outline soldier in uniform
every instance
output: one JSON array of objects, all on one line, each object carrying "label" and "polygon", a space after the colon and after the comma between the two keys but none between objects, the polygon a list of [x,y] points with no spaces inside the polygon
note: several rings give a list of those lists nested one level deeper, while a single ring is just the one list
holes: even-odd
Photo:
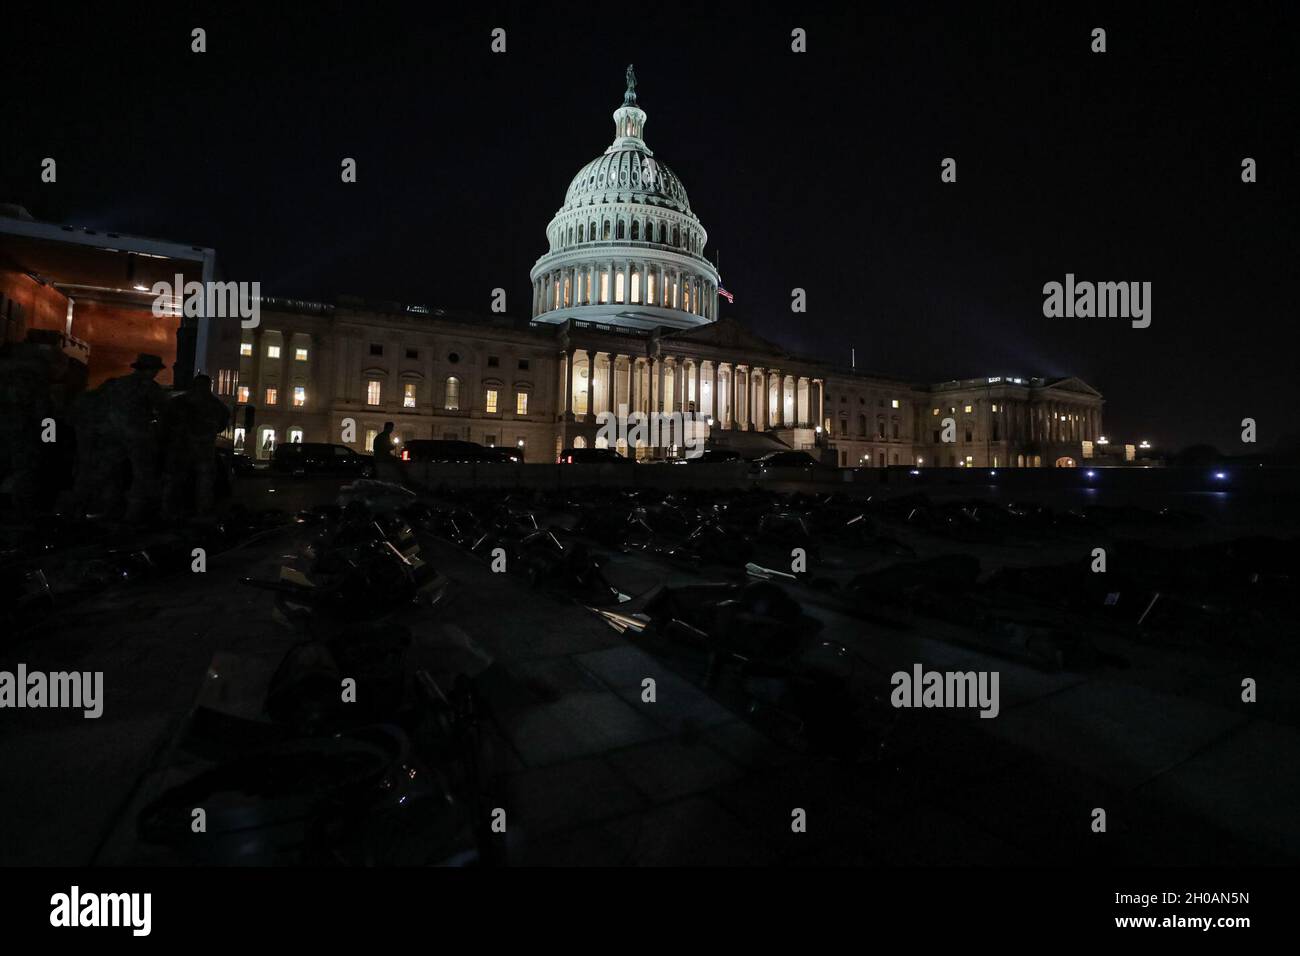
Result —
[{"label": "soldier in uniform", "polygon": [[210,376],[204,374],[195,375],[191,388],[167,402],[162,419],[165,448],[164,483],[164,507],[166,516],[174,520],[185,512],[187,490],[193,488],[193,513],[198,516],[208,515],[212,510],[214,501],[215,462],[215,439],[229,424],[229,413],[225,405],[212,393]]},{"label": "soldier in uniform", "polygon": [[[118,472],[125,461],[130,467],[129,486],[126,493],[126,521],[137,521],[144,517],[144,510],[156,492],[158,465],[158,442],[157,421],[167,395],[154,379],[164,366],[159,356],[141,353],[132,365],[133,373],[105,381],[98,389],[102,422],[95,448],[90,449],[99,471]],[[115,486],[113,498],[108,502],[109,514],[120,511],[119,489]]]},{"label": "soldier in uniform", "polygon": [[394,422],[385,422],[383,430],[374,437],[372,452],[374,461],[375,477],[380,480],[397,483],[401,483],[401,472],[394,453],[396,444],[393,437]]},{"label": "soldier in uniform", "polygon": [[0,480],[9,485],[11,504],[16,512],[29,512],[37,503],[38,478],[43,420],[51,414],[48,371],[38,349],[29,343],[19,343],[7,347],[0,359]]}]

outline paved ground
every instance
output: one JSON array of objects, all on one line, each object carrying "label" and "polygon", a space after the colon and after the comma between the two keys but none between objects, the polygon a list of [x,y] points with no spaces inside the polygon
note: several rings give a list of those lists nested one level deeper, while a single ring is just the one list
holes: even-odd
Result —
[{"label": "paved ground", "polygon": [[[1126,665],[1047,673],[961,643],[959,629],[928,621],[903,631],[850,618],[798,591],[828,639],[843,641],[882,675],[920,662],[929,668],[1000,671],[1003,712],[994,720],[911,712],[901,753],[871,768],[800,753],[765,736],[735,695],[704,692],[699,662],[665,653],[654,641],[620,634],[576,604],[541,595],[516,576],[496,574],[448,544],[425,539],[423,556],[450,578],[452,601],[415,619],[408,666],[477,674],[493,718],[485,749],[491,803],[507,810],[510,859],[520,864],[642,864],[1217,863],[1294,862],[1300,858],[1300,767],[1282,756],[1300,752],[1294,705],[1300,685],[1292,660],[1222,658],[1202,648],[1114,647]],[[0,859],[11,865],[144,862],[160,858],[134,841],[134,811],[186,770],[172,748],[186,716],[197,700],[254,717],[270,673],[296,637],[271,622],[272,596],[236,584],[241,574],[268,575],[300,543],[292,529],[211,561],[208,573],[118,589],[59,613],[56,625],[5,648],[3,667],[22,659],[31,668],[105,671],[106,713],[98,722],[57,710],[6,712],[0,759],[9,770],[0,781]],[[644,554],[609,555],[609,577],[631,594],[662,580],[700,580]],[[1261,704],[1243,705],[1236,689],[1243,674],[1261,677]],[[1091,811],[1106,809],[1108,833],[1090,832]],[[642,702],[641,683],[655,678],[656,702]],[[806,812],[807,831],[791,832],[794,811]]]}]

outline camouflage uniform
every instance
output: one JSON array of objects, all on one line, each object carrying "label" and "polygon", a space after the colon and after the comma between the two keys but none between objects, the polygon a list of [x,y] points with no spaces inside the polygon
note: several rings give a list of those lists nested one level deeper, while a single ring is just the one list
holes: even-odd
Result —
[{"label": "camouflage uniform", "polygon": [[168,517],[175,518],[184,513],[188,488],[193,487],[193,512],[198,515],[210,514],[214,503],[215,463],[215,438],[228,427],[229,410],[211,391],[210,378],[200,374],[189,390],[168,401],[162,417],[165,444],[164,485],[164,509]]},{"label": "camouflage uniform", "polygon": [[[120,474],[124,463],[129,464],[130,474],[126,498],[128,522],[143,518],[145,507],[157,493],[158,447],[156,422],[167,395],[148,373],[149,369],[162,367],[155,356],[141,356],[133,373],[106,381],[98,388],[102,419],[91,453],[95,455],[97,470],[110,476]],[[109,513],[116,513],[120,508],[120,483],[111,482],[112,494],[107,504]],[[158,363],[140,365],[146,358]]]},{"label": "camouflage uniform", "polygon": [[7,481],[10,487],[10,499],[15,511],[28,511],[36,506],[37,498],[42,422],[51,412],[49,393],[48,372],[40,356],[22,344],[10,348],[0,360],[0,481]]}]

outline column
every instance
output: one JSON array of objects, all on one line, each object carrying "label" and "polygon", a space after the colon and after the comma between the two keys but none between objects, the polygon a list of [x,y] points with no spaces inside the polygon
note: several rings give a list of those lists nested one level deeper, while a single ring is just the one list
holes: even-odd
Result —
[{"label": "column", "polygon": [[611,351],[608,355],[607,382],[607,393],[606,410],[612,418],[617,416],[616,400],[617,396],[616,385],[616,377],[617,355]]},{"label": "column", "polygon": [[588,372],[585,391],[586,395],[586,404],[587,412],[584,420],[589,422],[594,420],[594,392],[593,388],[594,382],[595,360],[596,352],[589,350],[585,350],[585,354],[587,358],[587,368]]},{"label": "column", "polygon": [[565,361],[563,381],[563,389],[562,414],[565,421],[573,421],[573,410],[572,406],[573,384],[574,362],[575,350],[567,349],[565,355]]},{"label": "column", "polygon": [[665,404],[664,387],[664,358],[660,356],[654,359],[656,371],[656,382],[654,395],[653,408],[654,412],[662,413]]},{"label": "column", "polygon": [[697,414],[701,413],[703,408],[701,384],[702,384],[701,363],[698,358],[692,361],[693,370],[695,403],[695,409]]}]

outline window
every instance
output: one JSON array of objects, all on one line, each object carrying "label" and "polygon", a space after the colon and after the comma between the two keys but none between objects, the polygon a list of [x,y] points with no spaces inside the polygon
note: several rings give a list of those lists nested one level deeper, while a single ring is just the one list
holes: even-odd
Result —
[{"label": "window", "polygon": [[499,367],[499,357],[495,356],[488,356],[487,362],[487,366],[494,368]]},{"label": "window", "polygon": [[276,446],[276,433],[274,429],[266,428],[263,431],[263,436],[261,444],[261,451],[264,453],[262,457],[267,457],[273,451]]},{"label": "window", "polygon": [[302,386],[295,386],[293,393],[293,405],[296,407],[304,407],[306,400],[306,389]]},{"label": "window", "polygon": [[217,389],[217,394],[224,395],[228,395],[233,393],[238,376],[236,370],[225,369],[221,369],[218,374]]},{"label": "window", "polygon": [[995,413],[999,411],[999,407],[998,404],[994,403],[991,407],[991,411]]},{"label": "window", "polygon": [[450,352],[447,357],[448,362],[452,364],[457,364],[460,360],[460,355],[456,352]]},{"label": "window", "polygon": [[519,359],[518,364],[518,370],[529,370],[529,359]]},{"label": "window", "polygon": [[972,413],[973,409],[972,405],[968,403],[964,405],[964,413],[968,414]]},{"label": "window", "polygon": [[900,409],[900,401],[896,399],[891,401],[891,407],[894,409]]},{"label": "window", "polygon": [[246,438],[246,431],[244,427],[236,427],[234,430],[234,447],[233,449],[235,453],[241,453],[244,451]]},{"label": "window", "polygon": [[625,281],[625,275],[621,270],[616,274],[615,281],[615,302],[620,303],[624,303]]},{"label": "window", "polygon": [[288,433],[290,443],[296,443],[301,444],[303,440],[303,428],[291,428]]},{"label": "window", "polygon": [[403,408],[416,408],[416,383],[404,383],[403,390]]},{"label": "window", "polygon": [[245,385],[237,387],[237,402],[241,404],[247,404],[250,399],[250,387]]},{"label": "window", "polygon": [[278,392],[276,388],[272,387],[268,387],[265,391],[265,404],[269,406],[277,404]]},{"label": "window", "polygon": [[372,379],[367,382],[367,405],[373,406],[377,406],[381,404],[382,390],[382,383],[378,380]]},{"label": "window", "polygon": [[446,379],[445,388],[445,401],[444,406],[446,410],[459,410],[459,390],[460,382],[458,378],[451,376]]},{"label": "window", "polygon": [[522,391],[516,393],[516,415],[520,416],[524,416],[528,414],[528,393]]},{"label": "window", "polygon": [[240,346],[240,356],[252,356],[253,352],[253,347],[251,342],[243,342]]},{"label": "window", "polygon": [[267,350],[267,358],[279,358],[281,353],[280,345],[268,345]]},{"label": "window", "polygon": [[656,288],[656,272],[650,271],[647,275],[646,285],[647,287],[647,296],[646,300],[647,304],[655,304]]},{"label": "window", "polygon": [[892,424],[892,438],[896,440],[900,439],[900,424],[895,420]]},{"label": "window", "polygon": [[305,348],[295,348],[295,360],[304,362],[308,360],[308,350]]},{"label": "window", "polygon": [[490,388],[486,390],[486,411],[489,413],[496,413],[498,410],[498,390],[494,388]]},{"label": "window", "polygon": [[938,416],[941,410],[937,407],[933,407],[935,408],[932,408],[932,416]]},{"label": "window", "polygon": [[368,428],[366,431],[364,450],[369,453],[373,453],[374,447],[374,441],[378,434],[378,430],[373,428]]},{"label": "window", "polygon": [[372,356],[383,356],[383,344],[371,343],[369,346],[369,354]]},{"label": "window", "polygon": [[418,360],[419,356],[419,353],[418,349],[413,349],[409,348],[405,350],[405,357],[410,360]]}]

